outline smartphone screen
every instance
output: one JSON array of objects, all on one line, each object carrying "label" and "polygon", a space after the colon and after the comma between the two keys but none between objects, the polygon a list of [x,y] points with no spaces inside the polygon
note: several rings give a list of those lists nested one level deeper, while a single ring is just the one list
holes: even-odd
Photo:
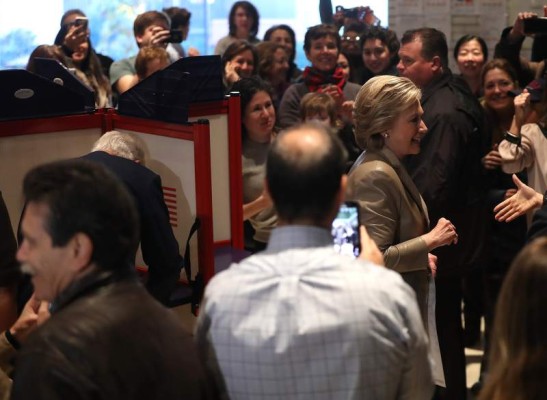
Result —
[{"label": "smartphone screen", "polygon": [[359,208],[357,203],[348,201],[342,204],[337,216],[333,222],[331,231],[333,238],[334,247],[337,252],[355,257],[359,256],[360,250],[359,219]]}]

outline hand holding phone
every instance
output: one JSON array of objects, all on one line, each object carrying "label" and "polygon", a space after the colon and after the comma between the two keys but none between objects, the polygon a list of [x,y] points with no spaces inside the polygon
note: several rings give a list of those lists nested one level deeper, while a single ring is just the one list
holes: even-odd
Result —
[{"label": "hand holding phone", "polygon": [[77,27],[81,27],[83,31],[87,30],[88,24],[88,19],[84,17],[78,17],[74,20],[73,25]]},{"label": "hand holding phone", "polygon": [[530,18],[523,20],[523,26],[525,34],[547,33],[547,17],[538,17],[536,18]]},{"label": "hand holding phone", "polygon": [[331,232],[333,237],[334,246],[335,250],[342,254],[349,255],[355,258],[359,256],[361,249],[361,244],[359,226],[359,207],[357,203],[347,201],[341,205],[337,217],[333,220]]},{"label": "hand holding phone", "polygon": [[66,34],[64,38],[63,45],[72,51],[76,51],[79,46],[83,43],[88,40],[88,19],[83,17],[78,17],[73,21],[66,25]]}]

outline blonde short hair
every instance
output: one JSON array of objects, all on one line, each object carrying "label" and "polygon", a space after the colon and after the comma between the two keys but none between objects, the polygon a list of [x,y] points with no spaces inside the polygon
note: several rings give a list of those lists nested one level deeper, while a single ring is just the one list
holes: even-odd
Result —
[{"label": "blonde short hair", "polygon": [[395,121],[400,114],[419,103],[421,96],[421,91],[407,78],[394,76],[382,75],[371,78],[361,88],[356,98],[354,106],[355,136],[356,142],[361,149],[371,149],[380,150],[384,145],[384,139],[382,134],[392,128]]}]

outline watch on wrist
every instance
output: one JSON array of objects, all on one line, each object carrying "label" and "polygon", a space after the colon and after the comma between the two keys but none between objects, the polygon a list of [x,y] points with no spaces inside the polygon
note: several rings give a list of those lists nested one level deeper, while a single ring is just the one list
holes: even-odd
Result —
[{"label": "watch on wrist", "polygon": [[521,135],[517,136],[508,131],[507,130],[504,136],[504,139],[513,144],[515,144],[518,146],[520,146],[521,142]]}]

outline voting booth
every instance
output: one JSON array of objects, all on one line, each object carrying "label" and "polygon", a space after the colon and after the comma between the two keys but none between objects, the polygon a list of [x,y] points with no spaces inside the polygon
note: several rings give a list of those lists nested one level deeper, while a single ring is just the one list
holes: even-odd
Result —
[{"label": "voting booth", "polygon": [[[10,215],[14,231],[16,231],[23,205],[21,190],[24,176],[33,167],[49,161],[78,157],[89,153],[94,142],[104,133],[112,129],[133,133],[144,141],[148,168],[161,176],[165,201],[170,215],[170,221],[182,256],[190,229],[196,218],[200,220],[200,226],[190,243],[193,273],[200,272],[206,284],[220,266],[225,269],[231,252],[243,250],[241,160],[241,129],[239,96],[224,97],[218,90],[216,94],[219,99],[189,103],[186,108],[189,123],[159,121],[149,114],[144,118],[133,115],[122,115],[121,110],[106,109],[89,111],[84,100],[79,104],[82,108],[64,111],[62,107],[41,111],[40,102],[47,98],[51,103],[63,95],[52,80],[21,71],[21,81],[9,89],[13,92],[22,89],[31,89],[36,82],[45,87],[44,92],[40,89],[41,101],[35,101],[24,113],[19,110],[27,106],[12,94],[14,114],[0,112],[0,187]],[[61,86],[66,95],[70,89]],[[5,71],[0,71],[0,82]],[[199,84],[194,84],[193,89],[199,88]],[[73,96],[74,90],[68,96]]]}]

